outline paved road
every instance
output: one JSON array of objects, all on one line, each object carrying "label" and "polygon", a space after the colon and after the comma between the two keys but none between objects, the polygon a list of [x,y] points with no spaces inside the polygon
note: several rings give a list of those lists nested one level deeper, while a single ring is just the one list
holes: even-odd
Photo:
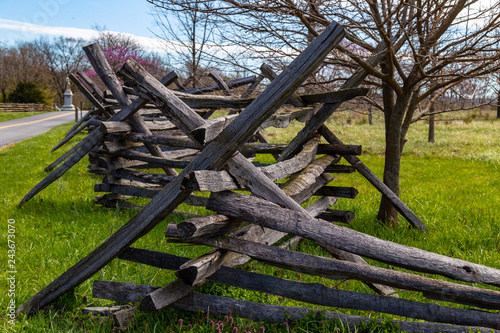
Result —
[{"label": "paved road", "polygon": [[71,111],[60,111],[58,112],[51,112],[4,122],[0,122],[0,147],[8,145],[46,132],[56,126],[75,121],[75,112]]}]

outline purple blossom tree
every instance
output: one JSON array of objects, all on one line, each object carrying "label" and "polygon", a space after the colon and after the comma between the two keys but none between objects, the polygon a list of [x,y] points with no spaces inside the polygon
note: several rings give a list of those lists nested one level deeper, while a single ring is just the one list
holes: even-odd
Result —
[{"label": "purple blossom tree", "polygon": [[[108,47],[103,50],[104,55],[114,72],[119,70],[129,58],[133,58],[153,76],[158,79],[166,74],[166,70],[164,64],[159,57],[152,55],[146,55],[141,51],[117,45],[112,47]],[[88,77],[94,81],[104,91],[106,88],[93,68],[85,73]]]}]

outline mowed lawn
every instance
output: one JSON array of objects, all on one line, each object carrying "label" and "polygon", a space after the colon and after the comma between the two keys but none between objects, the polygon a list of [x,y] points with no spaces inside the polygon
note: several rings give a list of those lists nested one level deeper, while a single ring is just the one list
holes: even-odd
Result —
[{"label": "mowed lawn", "polygon": [[[390,229],[375,220],[381,195],[359,174],[337,174],[332,186],[355,186],[360,192],[355,200],[341,199],[334,208],[355,211],[356,217],[349,227],[384,239],[489,266],[500,268],[500,120],[493,119],[493,112],[482,112],[462,117],[458,120],[443,119],[436,124],[436,143],[427,143],[427,125],[423,122],[411,126],[404,152],[401,177],[401,198],[422,220],[430,230],[425,234],[409,227],[402,217],[399,226]],[[103,209],[93,203],[93,187],[102,177],[86,173],[88,162],[86,158],[20,209],[16,205],[32,187],[47,175],[43,169],[84,135],[77,137],[68,145],[53,153],[48,153],[72,125],[64,125],[38,137],[32,138],[0,151],[1,199],[0,211],[2,231],[0,256],[3,268],[8,266],[8,220],[15,226],[16,307],[20,306],[37,292],[90,252],[136,213],[132,210]],[[115,260],[89,280],[45,310],[31,317],[19,316],[14,327],[8,324],[5,310],[9,302],[6,270],[2,268],[0,305],[3,330],[38,332],[108,332],[114,330],[115,322],[81,315],[80,310],[86,306],[100,306],[112,303],[91,298],[92,280],[130,282],[162,286],[174,280],[174,273],[146,266]],[[328,125],[346,144],[359,144],[363,146],[362,161],[381,177],[383,168],[384,137],[382,120],[377,118],[371,127],[364,118],[341,113],[329,121]],[[157,313],[138,312],[130,330],[140,332],[168,332],[172,331],[213,332],[217,315],[188,314],[171,310],[164,310]],[[206,252],[208,248],[166,243],[163,233],[168,222],[181,222],[183,216],[170,216],[133,246],[167,252],[191,258]],[[281,305],[319,307],[275,296],[242,290],[208,282],[198,291],[213,294]],[[307,282],[316,282],[348,290],[371,292],[366,286],[356,281],[334,281],[287,272],[252,261],[244,265],[244,269]],[[242,331],[250,326],[251,331],[288,331],[283,324],[258,323],[237,319]],[[273,142],[280,143],[287,142],[301,127],[296,124],[286,131],[275,133],[268,131],[265,135]],[[405,319],[389,315],[343,309],[335,309],[346,313],[388,319]],[[304,241],[298,250],[314,254],[327,255],[311,242]],[[304,321],[296,324],[296,332],[315,332],[310,322]],[[401,292],[399,297],[427,302],[419,293]],[[346,331],[345,325],[337,324],[341,331]],[[370,262],[383,267],[387,265]],[[181,317],[184,324],[178,325]]]}]

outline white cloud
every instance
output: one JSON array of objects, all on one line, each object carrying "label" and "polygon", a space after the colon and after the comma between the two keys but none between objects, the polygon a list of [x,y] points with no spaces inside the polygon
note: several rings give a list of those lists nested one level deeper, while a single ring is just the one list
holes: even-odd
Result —
[{"label": "white cloud", "polygon": [[[0,29],[4,29],[14,31],[19,35],[20,39],[32,39],[33,34],[40,35],[58,36],[78,38],[86,40],[91,40],[96,37],[98,33],[94,30],[68,27],[63,27],[47,26],[0,18]],[[127,33],[120,33],[134,39],[142,45],[147,51],[154,52],[165,52],[165,42],[158,39],[147,37],[139,36]]]},{"label": "white cloud", "polygon": [[4,29],[16,31],[21,34],[34,34],[47,35],[80,38],[89,40],[96,36],[96,31],[89,29],[72,28],[64,27],[43,26],[29,23],[12,20],[4,19],[0,18],[0,29]]}]

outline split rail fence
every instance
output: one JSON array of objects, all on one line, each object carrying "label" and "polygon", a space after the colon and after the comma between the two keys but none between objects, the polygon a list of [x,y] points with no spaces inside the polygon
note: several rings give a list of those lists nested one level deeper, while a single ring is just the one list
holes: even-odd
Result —
[{"label": "split rail fence", "polygon": [[[194,289],[208,280],[250,290],[267,293],[326,307],[373,311],[426,321],[397,321],[406,332],[465,332],[469,329],[500,329],[500,290],[477,287],[472,283],[500,287],[500,270],[382,240],[334,223],[350,223],[355,213],[330,208],[340,199],[354,199],[358,191],[354,188],[333,186],[334,174],[357,171],[386,196],[413,227],[427,231],[420,219],[359,160],[361,146],[343,144],[324,123],[343,102],[367,93],[366,89],[357,87],[368,74],[360,68],[339,90],[316,95],[299,95],[294,92],[317,68],[324,58],[343,39],[344,31],[340,25],[333,23],[278,76],[266,65],[261,68],[263,75],[227,82],[212,74],[216,84],[210,87],[186,90],[173,72],[158,81],[133,60],[129,60],[117,73],[126,85],[121,85],[96,43],[83,48],[94,68],[111,93],[104,93],[82,73],[70,77],[94,106],[94,110],[78,122],[54,150],[87,127],[90,134],[46,168],[52,172],[31,190],[21,201],[21,206],[62,175],[85,156],[89,155],[91,172],[105,175],[96,186],[97,202],[105,206],[135,206],[127,200],[131,197],[152,198],[135,216],[86,256],[21,306],[17,312],[32,313],[88,279],[116,258],[175,271],[177,280],[162,287],[110,281],[94,281],[93,297],[134,304],[132,308],[111,310],[124,328],[136,310],[155,311],[168,307],[192,311],[208,309],[225,313],[229,311],[250,319],[280,322],[304,316],[310,309],[272,305],[197,293]],[[212,246],[212,250],[197,258],[183,258],[167,253],[131,247],[133,243],[174,212],[181,203],[205,207],[215,214],[188,218],[180,224],[169,224],[165,233],[168,242]],[[251,259],[293,271],[334,280],[351,279],[365,282],[376,294],[347,291],[245,271],[235,268]],[[289,144],[270,144],[260,131],[270,127],[286,128],[293,119],[305,124]],[[328,252],[330,257],[316,256],[293,250],[303,237],[312,240]],[[327,310],[326,317],[355,324],[370,319]],[[397,297],[398,289],[421,293],[429,302],[410,301]],[[415,274],[369,265],[363,257],[419,273]],[[252,160],[256,154],[271,154],[277,163],[265,165]],[[435,299],[470,306],[479,309],[465,309],[435,304]],[[272,82],[257,96],[253,92],[264,76]],[[382,59],[383,48],[366,61],[375,64]],[[456,283],[425,276],[420,273],[430,273],[461,282]],[[233,87],[248,86],[240,97],[235,96]],[[211,118],[215,109],[228,111],[223,116]],[[209,192],[208,196],[193,196],[194,191]],[[224,95],[206,95],[216,90],[222,91]],[[147,171],[162,169],[164,173]]]},{"label": "split rail fence", "polygon": [[0,112],[43,112],[54,111],[54,108],[50,106],[42,104],[30,103],[0,103]]}]

